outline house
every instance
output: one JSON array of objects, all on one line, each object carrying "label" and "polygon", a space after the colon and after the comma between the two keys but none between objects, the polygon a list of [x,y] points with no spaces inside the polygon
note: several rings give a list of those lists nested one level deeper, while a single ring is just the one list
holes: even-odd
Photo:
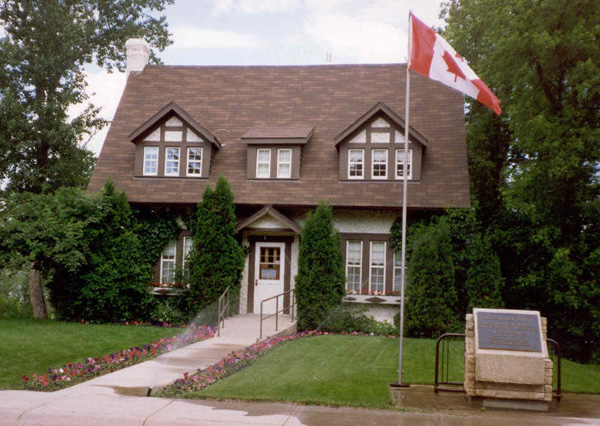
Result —
[{"label": "house", "polygon": [[[347,280],[347,302],[368,304],[377,318],[390,318],[398,310],[400,261],[389,245],[390,227],[401,213],[403,163],[406,66],[402,64],[294,66],[147,66],[147,46],[142,42],[128,42],[128,81],[89,185],[89,191],[99,191],[109,177],[126,194],[132,205],[147,205],[186,211],[198,203],[206,186],[215,184],[219,174],[227,176],[234,194],[238,221],[237,229],[249,251],[242,279],[242,312],[257,312],[261,300],[294,287],[300,234],[305,215],[323,199],[332,204],[335,224],[341,234]],[[411,80],[408,186],[408,212],[470,206],[462,94],[416,74]],[[185,268],[185,255],[191,246],[190,233],[184,229],[179,239],[166,246],[155,270],[156,280],[172,282],[176,268]]]}]

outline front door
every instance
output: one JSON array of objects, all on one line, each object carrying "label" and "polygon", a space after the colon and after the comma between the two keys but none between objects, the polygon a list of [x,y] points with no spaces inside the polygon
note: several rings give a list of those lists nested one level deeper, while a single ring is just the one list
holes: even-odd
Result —
[{"label": "front door", "polygon": [[[282,293],[284,290],[285,260],[285,243],[256,243],[255,254],[254,305],[254,313],[260,313],[261,301]],[[263,313],[275,313],[276,309],[276,299],[263,303]],[[283,298],[279,298],[279,309],[282,310]]]}]

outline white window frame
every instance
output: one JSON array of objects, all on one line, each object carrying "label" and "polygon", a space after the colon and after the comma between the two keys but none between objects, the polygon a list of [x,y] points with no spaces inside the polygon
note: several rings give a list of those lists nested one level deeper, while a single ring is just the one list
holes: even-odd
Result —
[{"label": "white window frame", "polygon": [[[373,180],[383,180],[387,179],[388,175],[388,158],[389,152],[388,154],[388,149],[381,149],[377,148],[371,150],[371,176]],[[379,165],[383,164],[385,167],[385,174],[380,176],[375,176],[375,164]],[[375,163],[375,154],[376,150],[378,152],[385,151],[385,161],[381,162]]]},{"label": "white window frame", "polygon": [[[256,178],[261,179],[268,179],[270,178],[271,168],[271,149],[269,148],[264,148],[260,149],[257,149],[256,154]],[[268,166],[267,170],[268,170],[266,175],[259,175],[259,164],[265,164],[265,162],[260,162],[260,153],[261,151],[266,152],[268,152],[268,160],[266,163]]]},{"label": "white window frame", "polygon": [[[362,276],[363,254],[363,240],[347,240],[346,245],[346,278],[348,278],[349,274],[348,272],[350,267],[358,268],[359,272],[359,283],[358,294],[360,294],[362,290]],[[352,264],[349,263],[349,251],[350,243],[360,243],[360,260],[358,265]],[[346,284],[346,290],[357,291],[354,289],[349,289],[349,283],[347,279]]]},{"label": "white window frame", "polygon": [[[160,148],[157,146],[145,146],[144,149],[143,175],[146,176],[157,176],[158,172],[158,167],[160,152]],[[146,163],[147,159],[147,153],[148,149],[155,149],[156,151],[156,160],[148,160],[151,161],[155,161],[156,163],[155,168],[154,166],[155,171],[153,173],[147,171]]]},{"label": "white window frame", "polygon": [[[348,164],[348,179],[360,179],[360,180],[364,179],[365,169],[365,160],[364,162],[365,154],[365,150],[363,149],[348,149],[348,158],[347,156]],[[362,165],[362,171],[361,175],[352,176],[351,173],[351,154],[353,151],[358,152],[360,152],[361,156],[360,164]]]},{"label": "white window frame", "polygon": [[[170,146],[172,147],[165,147],[165,154],[164,175],[167,176],[178,176],[180,175],[181,153],[181,148],[179,147],[174,147]],[[170,149],[177,150],[177,161],[176,159],[177,168],[176,172],[172,172],[168,173],[167,170],[169,163],[169,161],[176,161],[174,160],[169,160],[168,155],[169,150],[172,150]]]},{"label": "white window frame", "polygon": [[[165,261],[172,262],[173,262],[173,279],[175,279],[175,273],[177,266],[177,242],[175,241],[170,241],[165,247],[161,253],[160,262],[160,272],[159,283],[162,284],[169,284],[163,282],[163,273],[164,263]],[[164,252],[169,244],[174,244],[174,248],[173,259],[164,259]]]},{"label": "white window frame", "polygon": [[[183,279],[186,284],[189,279],[189,270],[188,273],[187,277],[186,275],[186,268],[188,260],[188,257],[193,247],[193,237],[191,236],[184,236],[183,238],[182,255],[183,256],[182,261],[182,267]],[[192,241],[192,245],[189,250],[186,254],[186,250],[187,242],[188,240]]]},{"label": "white window frame", "polygon": [[396,261],[400,259],[400,254],[394,251],[393,277],[392,288],[392,292],[398,292],[399,295],[401,291],[401,282],[398,283],[398,287],[396,287],[396,278],[401,279],[401,274],[402,268],[400,263],[399,267],[396,263]]},{"label": "white window frame", "polygon": [[[287,177],[287,179],[291,178],[292,172],[292,149],[287,148],[277,149],[277,178],[286,179]],[[289,165],[289,172],[287,175],[283,175],[280,170],[282,165]],[[285,151],[289,152],[289,161],[282,161],[281,158],[281,153],[283,152]]]},{"label": "white window frame", "polygon": [[[380,290],[373,290],[372,276],[373,278],[372,272],[375,268],[383,270],[382,295],[385,295],[386,275],[386,261],[387,245],[385,241],[370,241],[369,264],[369,293]],[[383,265],[373,265],[373,249],[374,243],[377,244],[383,243]]]},{"label": "white window frame", "polygon": [[[189,147],[187,148],[186,167],[186,176],[193,177],[201,177],[202,175],[202,168],[203,156],[204,156],[202,147]],[[199,173],[190,173],[190,168],[189,170],[190,163],[200,163]],[[200,154],[200,160],[191,160],[190,162],[190,154],[193,150],[199,150]]]},{"label": "white window frame", "polygon": [[[395,158],[395,171],[394,169],[395,179],[402,180],[404,176],[399,176],[398,171],[398,167],[401,166],[403,167],[404,161],[404,149],[396,149]],[[409,148],[408,153],[408,170],[409,168],[407,179],[410,180],[412,179],[413,169],[413,150]]]}]

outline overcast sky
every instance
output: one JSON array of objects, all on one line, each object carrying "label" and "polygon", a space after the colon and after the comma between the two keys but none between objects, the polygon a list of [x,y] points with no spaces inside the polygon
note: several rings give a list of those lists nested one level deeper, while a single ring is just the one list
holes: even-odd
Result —
[{"label": "overcast sky", "polygon": [[[165,12],[174,43],[159,55],[164,63],[170,65],[294,65],[325,64],[329,53],[333,64],[363,63],[402,63],[406,62],[408,15],[409,10],[429,25],[441,25],[439,18],[440,0],[176,0],[175,4],[167,7]],[[103,107],[103,117],[112,119],[126,82],[124,74],[118,72],[110,74],[91,67],[88,72],[88,90],[95,105]],[[108,128],[91,139],[87,147],[97,155],[100,151]]]}]

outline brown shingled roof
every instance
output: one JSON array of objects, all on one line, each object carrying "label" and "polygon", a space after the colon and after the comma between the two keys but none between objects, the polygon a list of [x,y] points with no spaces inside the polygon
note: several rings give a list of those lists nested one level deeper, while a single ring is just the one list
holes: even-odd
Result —
[{"label": "brown shingled roof", "polygon": [[[207,183],[214,185],[220,173],[226,175],[230,181],[236,203],[243,204],[286,206],[314,206],[323,198],[336,207],[397,208],[401,206],[402,182],[340,182],[338,152],[334,138],[380,101],[399,116],[404,117],[405,65],[327,65],[322,66],[240,67],[206,67],[148,66],[141,74],[131,74],[90,182],[88,190],[98,191],[108,178],[112,178],[117,187],[125,191],[130,201],[137,203],[197,203]],[[409,184],[408,203],[413,208],[466,207],[470,202],[464,123],[463,98],[461,94],[419,75],[411,77],[411,127],[427,136],[427,149],[423,162],[421,182]],[[213,155],[210,179],[133,177],[135,145],[129,142],[128,136],[170,102],[174,102],[222,142],[222,148]],[[241,139],[252,129],[290,129],[290,134],[297,133],[297,127],[314,128],[311,140],[303,148],[299,181],[248,180],[246,170],[246,145]]]}]

